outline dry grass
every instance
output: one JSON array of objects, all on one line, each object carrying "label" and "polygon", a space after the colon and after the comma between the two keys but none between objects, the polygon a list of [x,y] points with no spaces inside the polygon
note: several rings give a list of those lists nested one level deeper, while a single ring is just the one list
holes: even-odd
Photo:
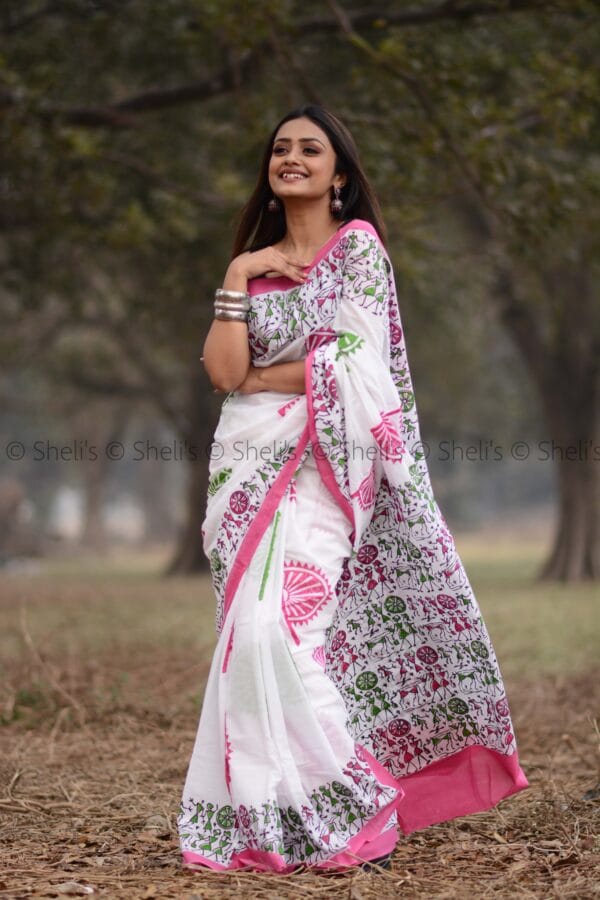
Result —
[{"label": "dry grass", "polygon": [[594,631],[592,588],[531,588],[527,581],[537,562],[533,554],[491,559],[482,544],[459,544],[500,659],[513,712],[522,763],[532,787],[502,802],[496,809],[426,829],[400,841],[391,872],[334,875],[300,872],[290,876],[192,871],[181,867],[174,820],[197,724],[199,704],[213,644],[213,607],[207,578],[164,580],[155,578],[156,560],[133,558],[57,565],[41,575],[6,575],[0,583],[0,792],[0,898],[55,897],[67,882],[92,887],[95,896],[122,898],[330,898],[424,898],[487,897],[586,898],[598,896],[597,824],[600,807],[597,710],[600,669],[594,668],[599,636]]}]

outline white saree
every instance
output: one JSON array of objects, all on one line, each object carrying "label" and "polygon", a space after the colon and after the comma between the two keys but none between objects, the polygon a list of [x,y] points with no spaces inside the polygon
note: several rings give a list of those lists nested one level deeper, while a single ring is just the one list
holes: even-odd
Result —
[{"label": "white saree", "polygon": [[305,285],[281,277],[250,280],[249,340],[256,366],[305,359],[306,394],[229,394],[224,402],[211,453],[209,495],[203,534],[217,600],[217,641],[178,820],[184,862],[216,869],[252,868],[286,873],[301,865],[324,869],[350,866],[389,853],[400,836],[432,824],[486,809],[529,785],[520,765],[501,673],[479,607],[432,489],[420,442],[419,426],[391,263],[371,223],[356,218],[340,228],[314,259]]}]

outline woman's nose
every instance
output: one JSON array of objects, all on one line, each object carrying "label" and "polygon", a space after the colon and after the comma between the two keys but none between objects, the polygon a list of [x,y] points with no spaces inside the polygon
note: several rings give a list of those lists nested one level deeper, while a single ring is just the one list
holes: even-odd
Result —
[{"label": "woman's nose", "polygon": [[297,163],[298,161],[297,156],[297,152],[294,148],[290,148],[285,152],[285,157],[286,163]]}]

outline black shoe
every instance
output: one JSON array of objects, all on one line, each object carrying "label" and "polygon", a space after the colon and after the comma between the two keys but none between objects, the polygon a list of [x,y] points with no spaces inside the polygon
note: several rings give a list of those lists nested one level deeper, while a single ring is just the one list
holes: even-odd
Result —
[{"label": "black shoe", "polygon": [[360,868],[365,871],[375,873],[382,869],[390,870],[391,866],[392,852],[384,856],[366,861],[360,864]]}]

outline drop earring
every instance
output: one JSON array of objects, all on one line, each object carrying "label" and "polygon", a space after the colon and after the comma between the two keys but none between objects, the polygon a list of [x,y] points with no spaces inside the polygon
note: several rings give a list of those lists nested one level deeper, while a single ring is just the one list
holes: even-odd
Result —
[{"label": "drop earring", "polygon": [[333,214],[337,216],[341,211],[343,206],[343,202],[340,198],[340,188],[335,185],[334,190],[335,197],[331,200],[330,207]]},{"label": "drop earring", "polygon": [[280,202],[277,197],[273,196],[268,202],[267,207],[270,212],[276,212],[280,210],[281,206]]}]

